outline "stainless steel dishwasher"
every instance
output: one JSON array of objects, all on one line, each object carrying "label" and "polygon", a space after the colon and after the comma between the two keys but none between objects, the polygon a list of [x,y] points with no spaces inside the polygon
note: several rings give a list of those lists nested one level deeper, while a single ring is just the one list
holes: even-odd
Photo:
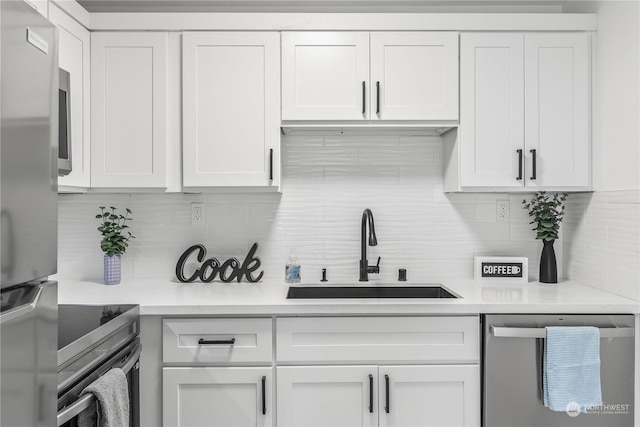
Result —
[{"label": "stainless steel dishwasher", "polygon": [[[632,427],[634,422],[634,315],[543,315],[483,315],[483,391],[482,418],[484,427]],[[603,405],[588,409],[586,413],[556,412],[544,407],[542,399],[542,360],[547,326],[594,326],[600,328],[601,385]]]}]

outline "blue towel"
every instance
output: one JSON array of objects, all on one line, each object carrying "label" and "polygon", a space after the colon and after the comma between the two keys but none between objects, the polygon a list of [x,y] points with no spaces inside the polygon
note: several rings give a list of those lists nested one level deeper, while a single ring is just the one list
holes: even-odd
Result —
[{"label": "blue towel", "polygon": [[544,406],[552,410],[565,412],[568,408],[575,411],[579,405],[580,412],[584,412],[590,407],[601,405],[602,401],[600,375],[600,354],[599,349],[600,339],[598,327],[547,327],[544,351],[543,372],[543,386]]}]

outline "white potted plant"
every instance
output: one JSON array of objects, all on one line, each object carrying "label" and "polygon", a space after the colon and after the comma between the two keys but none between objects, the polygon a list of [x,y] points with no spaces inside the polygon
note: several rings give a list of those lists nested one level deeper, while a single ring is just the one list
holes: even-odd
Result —
[{"label": "white potted plant", "polygon": [[119,284],[121,279],[121,257],[126,251],[130,239],[136,237],[128,230],[127,222],[132,220],[131,215],[132,211],[127,208],[125,215],[116,213],[117,208],[111,207],[107,211],[105,207],[98,207],[102,211],[95,217],[102,220],[102,222],[98,229],[102,235],[100,246],[104,254],[104,283],[109,285],[114,284]]}]

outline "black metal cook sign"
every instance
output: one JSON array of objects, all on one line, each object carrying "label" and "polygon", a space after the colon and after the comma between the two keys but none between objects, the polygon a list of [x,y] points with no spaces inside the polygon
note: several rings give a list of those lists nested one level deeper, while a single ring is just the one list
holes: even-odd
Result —
[{"label": "black metal cook sign", "polygon": [[[234,281],[241,282],[244,276],[248,282],[258,282],[263,276],[264,271],[260,271],[258,277],[253,277],[253,273],[259,269],[261,262],[259,258],[254,256],[258,247],[258,243],[254,243],[245,258],[242,264],[235,258],[231,258],[221,263],[214,257],[205,260],[207,249],[201,244],[197,244],[192,246],[181,255],[176,266],[176,276],[180,282],[192,282],[198,279],[203,282],[212,282],[218,276],[221,281],[226,283]],[[195,253],[198,262],[202,263],[198,269],[189,277],[185,277],[184,272],[185,262]]]},{"label": "black metal cook sign", "polygon": [[523,263],[519,262],[481,262],[481,277],[486,277],[518,278],[523,278]]}]

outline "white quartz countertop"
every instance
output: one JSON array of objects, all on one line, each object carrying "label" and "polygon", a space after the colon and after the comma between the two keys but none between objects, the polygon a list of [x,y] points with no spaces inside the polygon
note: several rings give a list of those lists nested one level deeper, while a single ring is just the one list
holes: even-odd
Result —
[{"label": "white quartz countertop", "polygon": [[122,304],[138,304],[142,315],[319,315],[344,315],[439,314],[522,313],[640,313],[640,302],[612,294],[571,281],[566,281],[555,284],[545,284],[534,282],[523,284],[464,281],[458,280],[444,283],[445,287],[462,298],[452,299],[286,299],[288,284],[275,281],[265,281],[257,283],[182,283],[175,281],[146,279],[126,280],[118,285],[106,285],[102,283],[89,281],[70,281],[59,279],[59,304],[113,305]]}]

